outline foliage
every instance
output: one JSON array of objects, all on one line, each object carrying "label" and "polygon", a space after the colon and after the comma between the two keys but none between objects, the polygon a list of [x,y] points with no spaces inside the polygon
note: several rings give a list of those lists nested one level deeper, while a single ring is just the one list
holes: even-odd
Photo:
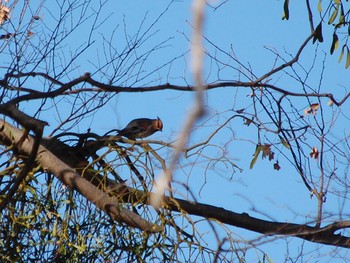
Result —
[{"label": "foliage", "polygon": [[[330,42],[330,54],[340,53],[339,63],[344,59],[346,69],[350,64],[348,41],[350,30],[349,6],[347,1],[319,1],[317,6],[307,0],[305,8],[310,29],[293,54],[272,48],[265,48],[273,57],[273,65],[247,63],[232,50],[224,48],[203,32],[205,8],[217,13],[229,3],[224,2],[215,7],[195,1],[191,34],[182,33],[186,44],[191,43],[193,49],[173,54],[174,36],[159,32],[165,18],[177,1],[172,1],[153,20],[146,16],[130,24],[127,15],[111,31],[110,23],[115,17],[110,12],[114,1],[61,1],[51,2],[1,3],[0,8],[0,51],[2,75],[0,79],[0,112],[3,116],[0,127],[1,161],[0,186],[0,262],[56,261],[85,262],[245,262],[249,260],[248,252],[253,250],[258,262],[272,262],[270,255],[264,251],[264,244],[273,240],[298,238],[308,242],[350,248],[348,213],[344,212],[348,200],[349,140],[346,107],[350,94],[346,86],[341,93],[326,82],[329,58],[320,49]],[[248,173],[257,178],[274,172],[287,181],[287,175],[300,182],[297,187],[308,201],[310,194],[317,213],[302,215],[302,222],[283,209],[284,216],[275,219],[274,211],[259,212],[253,207],[234,212],[236,203],[229,208],[225,199],[217,206],[211,204],[221,198],[230,199],[233,193],[226,194],[219,184],[223,180],[226,187],[236,187],[237,174]],[[169,115],[163,119],[165,126],[175,130],[176,135],[135,141],[117,136],[110,106],[116,102],[129,107],[119,114],[128,115],[133,107],[145,114],[151,108],[160,114]],[[284,0],[282,17],[292,23],[294,2]],[[195,94],[192,111],[184,112],[183,104],[187,97],[181,98],[180,94]],[[339,200],[339,210],[326,210],[327,198]],[[183,127],[174,124],[180,108],[187,121]],[[185,72],[180,78],[175,68],[188,68],[187,59],[191,64],[191,72]],[[210,66],[208,76],[203,75],[207,70],[204,57]],[[311,54],[311,62],[302,56],[306,53]],[[292,188],[287,183],[279,189]],[[244,201],[250,200],[248,189]],[[262,65],[264,74],[257,73]],[[168,96],[177,98],[174,104]],[[258,187],[268,189],[268,184]],[[258,233],[252,237],[247,232]],[[246,232],[238,232],[242,227]]]},{"label": "foliage", "polygon": [[[314,30],[315,34],[314,33],[313,43],[317,42],[315,41],[323,42],[323,34],[322,25],[327,24],[332,27],[334,31],[332,37],[332,41],[330,49],[330,54],[332,54],[338,49],[339,45],[339,36],[340,34],[343,42],[339,58],[339,62],[341,62],[343,58],[344,54],[346,54],[345,68],[349,68],[350,64],[350,56],[349,51],[348,40],[350,36],[350,10],[349,5],[347,0],[330,0],[326,4],[319,0],[317,6],[318,12],[320,16],[320,21]],[[289,20],[289,0],[284,0],[284,12],[283,19]],[[313,30],[313,23],[310,23],[311,26]],[[311,8],[309,4],[309,9]]]}]

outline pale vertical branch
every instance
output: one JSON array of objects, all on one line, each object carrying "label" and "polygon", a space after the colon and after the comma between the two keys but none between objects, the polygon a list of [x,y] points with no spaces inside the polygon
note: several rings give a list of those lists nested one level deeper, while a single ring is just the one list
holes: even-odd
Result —
[{"label": "pale vertical branch", "polygon": [[196,89],[196,99],[194,104],[194,108],[185,121],[183,129],[179,136],[175,149],[175,154],[170,164],[169,169],[165,170],[158,180],[155,183],[155,187],[156,195],[153,195],[151,202],[155,208],[159,208],[162,200],[162,197],[165,191],[170,189],[170,185],[172,180],[172,173],[188,141],[192,128],[197,120],[204,114],[203,99],[203,92],[205,88],[202,77],[204,64],[203,61],[204,57],[203,46],[203,32],[204,14],[206,2],[205,0],[194,0],[192,8],[193,14],[193,27],[191,51],[191,69],[195,82],[194,88]]}]

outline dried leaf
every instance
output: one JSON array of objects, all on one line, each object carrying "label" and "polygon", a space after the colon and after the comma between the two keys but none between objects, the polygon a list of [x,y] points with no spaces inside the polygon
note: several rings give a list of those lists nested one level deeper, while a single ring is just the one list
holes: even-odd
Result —
[{"label": "dried leaf", "polygon": [[310,107],[313,111],[317,111],[319,108],[320,104],[318,103],[313,103],[315,104],[311,104]]},{"label": "dried leaf", "polygon": [[262,146],[262,152],[263,150],[262,158],[264,158],[270,154],[271,150],[271,145],[267,144],[266,144]]},{"label": "dried leaf", "polygon": [[262,157],[263,159],[267,157],[269,158],[269,162],[270,161],[274,159],[274,153],[271,149],[271,144],[266,144],[261,146],[262,153]]},{"label": "dried leaf", "polygon": [[313,103],[315,104],[311,104],[309,109],[305,109],[304,111],[304,115],[307,115],[313,113],[311,114],[315,116],[320,106],[320,104],[318,103]]},{"label": "dried leaf", "polygon": [[332,107],[334,103],[332,100],[329,100],[328,104],[327,102],[328,106]]},{"label": "dried leaf", "polygon": [[0,25],[5,21],[6,21],[10,18],[9,13],[10,13],[10,9],[9,8],[5,6],[0,4]]},{"label": "dried leaf", "polygon": [[304,111],[304,115],[307,115],[311,113],[312,111],[310,108],[309,109],[305,109]]},{"label": "dried leaf", "polygon": [[319,151],[318,151],[317,147],[313,147],[311,152],[310,153],[310,157],[316,159],[314,160],[318,160],[319,155]]},{"label": "dried leaf", "polygon": [[281,169],[281,168],[278,161],[273,164],[273,168],[278,171]]},{"label": "dried leaf", "polygon": [[253,120],[248,118],[245,118],[244,120],[244,124],[248,126],[253,122]]},{"label": "dried leaf", "polygon": [[32,19],[35,20],[40,20],[40,17],[36,15],[37,16],[33,16]]},{"label": "dried leaf", "polygon": [[6,33],[8,34],[0,35],[0,40],[8,39],[15,35],[16,34],[10,33]]}]

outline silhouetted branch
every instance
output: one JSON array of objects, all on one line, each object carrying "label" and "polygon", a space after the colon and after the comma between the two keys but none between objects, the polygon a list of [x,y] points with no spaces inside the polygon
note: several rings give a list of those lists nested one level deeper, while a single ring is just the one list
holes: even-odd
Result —
[{"label": "silhouetted branch", "polygon": [[[196,86],[190,85],[176,85],[168,83],[159,85],[138,87],[112,85],[103,83],[93,79],[88,72],[83,75],[66,83],[62,83],[49,75],[45,73],[29,72],[31,73],[7,74],[6,78],[0,81],[0,86],[6,88],[8,85],[6,79],[10,78],[35,77],[42,77],[54,84],[60,86],[56,89],[48,92],[41,92],[33,90],[12,87],[11,89],[15,89],[28,92],[29,94],[19,96],[11,100],[12,104],[18,103],[22,101],[56,97],[71,94],[75,94],[83,92],[101,92],[126,93],[149,92],[164,90],[189,91],[190,92],[196,91]],[[287,65],[284,63],[278,71],[273,70],[262,77],[256,80],[246,82],[236,81],[220,81],[208,84],[203,84],[203,90],[210,90],[222,88],[237,88],[241,87],[262,88],[279,92],[281,95],[295,97],[304,97],[329,98],[335,105],[340,106],[350,97],[350,93],[347,93],[342,99],[336,99],[332,93],[303,93],[293,92],[268,83],[262,83],[261,81],[272,74],[281,70]],[[76,85],[81,84],[82,83],[87,83],[97,88],[84,88],[74,89]],[[293,63],[287,63],[288,65]]]}]

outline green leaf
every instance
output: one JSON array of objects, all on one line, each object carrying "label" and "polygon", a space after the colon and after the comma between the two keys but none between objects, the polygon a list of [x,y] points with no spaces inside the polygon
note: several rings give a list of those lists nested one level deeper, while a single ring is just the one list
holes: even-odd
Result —
[{"label": "green leaf", "polygon": [[86,245],[79,246],[74,244],[71,245],[79,251],[79,253],[83,253],[86,249]]},{"label": "green leaf", "polygon": [[284,19],[289,20],[289,0],[285,0],[284,3],[284,14],[282,18],[284,21]]},{"label": "green leaf", "polygon": [[335,8],[331,16],[330,17],[329,22],[328,20],[328,24],[332,24],[336,18],[338,14],[339,9],[339,5],[338,3],[335,7]]},{"label": "green leaf", "polygon": [[22,215],[24,216],[19,216],[19,219],[24,220],[31,219],[35,217],[35,215],[24,215],[26,216]]},{"label": "green leaf", "polygon": [[341,0],[334,0],[334,3],[339,4],[341,3]]},{"label": "green leaf", "polygon": [[347,48],[347,58],[345,67],[346,69],[349,68],[350,64],[350,51],[348,47]]},{"label": "green leaf", "polygon": [[274,263],[274,262],[266,253],[266,257],[269,263]]},{"label": "green leaf", "polygon": [[331,45],[330,54],[332,55],[334,51],[338,48],[339,44],[339,42],[338,37],[336,33],[334,33],[333,36],[333,40]]},{"label": "green leaf", "polygon": [[322,0],[319,0],[318,3],[318,10],[320,14],[322,11]]},{"label": "green leaf", "polygon": [[342,61],[345,49],[347,47],[345,43],[342,48],[338,62],[339,63]]},{"label": "green leaf", "polygon": [[55,220],[52,228],[52,232],[51,233],[53,237],[56,237],[57,235],[57,220]]},{"label": "green leaf", "polygon": [[261,145],[257,145],[256,148],[255,152],[253,156],[254,156],[250,164],[250,168],[251,170],[254,166],[256,162],[262,148]]},{"label": "green leaf", "polygon": [[341,10],[338,23],[337,27],[339,27],[345,23],[345,17],[343,5],[341,3],[340,8],[341,6],[340,10]]},{"label": "green leaf", "polygon": [[286,141],[283,137],[279,136],[280,139],[283,146],[284,146],[288,149],[290,149],[290,145],[288,141]]}]

